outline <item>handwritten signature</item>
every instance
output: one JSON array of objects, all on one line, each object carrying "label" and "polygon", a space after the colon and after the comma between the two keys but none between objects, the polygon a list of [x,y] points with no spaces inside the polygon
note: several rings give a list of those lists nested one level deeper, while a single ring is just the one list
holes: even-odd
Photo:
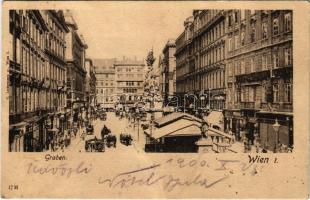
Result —
[{"label": "handwritten signature", "polygon": [[[255,175],[257,172],[257,166],[250,164],[243,163],[238,160],[218,160],[216,167],[212,169],[207,163],[203,161],[197,162],[191,162],[185,163],[183,159],[178,159],[176,160],[172,159],[168,159],[165,163],[161,164],[154,164],[146,167],[120,173],[110,178],[99,177],[98,184],[105,185],[111,188],[126,188],[138,186],[151,186],[157,184],[163,185],[163,189],[170,192],[179,187],[197,186],[205,188],[209,188],[229,178],[234,173],[232,168],[236,168],[236,163],[240,167],[239,170],[243,173],[250,170],[250,175]],[[206,169],[202,169],[201,172],[196,175],[191,177],[187,175],[184,176],[168,174],[162,174],[159,170],[164,164],[168,164],[172,167],[184,168],[188,167],[189,168],[193,167],[194,165],[209,168],[209,172],[227,171],[230,173],[224,173],[218,176],[220,178],[208,178],[202,172],[206,171]]]},{"label": "handwritten signature", "polygon": [[101,176],[98,181],[99,184],[107,184],[111,188],[115,188],[117,187],[122,188],[126,188],[134,186],[150,186],[161,182],[165,190],[169,192],[173,190],[179,186],[186,186],[197,185],[206,188],[208,188],[222,181],[229,176],[224,176],[216,180],[210,181],[206,178],[200,173],[193,177],[184,179],[170,174],[160,175],[155,169],[160,167],[162,164],[156,164],[147,167],[131,171],[118,174],[112,178],[103,179]]},{"label": "handwritten signature", "polygon": [[92,167],[90,163],[90,165],[86,165],[84,162],[80,162],[78,165],[74,166],[70,166],[70,165],[66,163],[62,163],[54,165],[49,163],[44,165],[45,166],[41,166],[40,163],[33,162],[29,162],[31,163],[27,164],[27,174],[37,174],[44,175],[42,174],[58,175],[63,176],[67,178],[69,178],[74,174],[88,174],[92,171]]}]

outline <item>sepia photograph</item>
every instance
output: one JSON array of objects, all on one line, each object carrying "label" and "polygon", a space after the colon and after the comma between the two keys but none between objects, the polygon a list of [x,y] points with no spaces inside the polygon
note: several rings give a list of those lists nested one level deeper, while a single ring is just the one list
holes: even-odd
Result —
[{"label": "sepia photograph", "polygon": [[[136,149],[146,152],[171,152],[246,153],[250,152],[263,153],[291,153],[294,147],[293,118],[293,48],[292,10],[219,10],[211,9],[197,10],[193,9],[183,18],[169,19],[169,23],[178,23],[179,34],[174,34],[174,30],[157,37],[158,43],[140,44],[143,48],[121,57],[115,48],[123,42],[121,50],[136,47],[136,43],[143,42],[134,37],[149,29],[141,29],[141,33],[133,33],[136,29],[132,29],[130,34],[125,31],[121,34],[123,38],[110,38],[109,44],[103,43],[107,38],[99,34],[88,42],[83,35],[91,36],[90,32],[106,28],[92,26],[82,30],[78,29],[80,25],[85,27],[85,20],[76,20],[87,17],[88,13],[68,10],[9,10],[9,37],[10,41],[9,68],[9,152],[44,152],[48,151],[103,152],[136,151]],[[109,23],[116,24],[119,19],[111,16]],[[95,13],[98,19],[103,19],[107,14]],[[93,53],[97,47],[101,46],[102,52]],[[143,23],[156,19],[138,19]],[[116,53],[105,53],[105,48]],[[173,35],[173,38],[167,38],[163,35]],[[123,27],[117,27],[122,31]]]},{"label": "sepia photograph", "polygon": [[41,1],[5,1],[2,6],[2,25],[1,140],[1,198],[67,198],[90,199],[100,198],[119,199],[141,199],[158,198],[162,199],[251,198],[309,198],[309,91],[309,14],[308,3],[300,1],[272,1],[266,2],[248,1]]}]

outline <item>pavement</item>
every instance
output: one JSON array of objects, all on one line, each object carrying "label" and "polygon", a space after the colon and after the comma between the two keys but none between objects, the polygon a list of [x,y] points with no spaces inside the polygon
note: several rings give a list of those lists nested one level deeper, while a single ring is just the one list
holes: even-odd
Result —
[{"label": "pavement", "polygon": [[[81,128],[78,132],[76,138],[72,138],[69,146],[64,148],[64,152],[85,152],[85,141],[96,137],[101,140],[101,130],[105,124],[110,129],[112,134],[116,135],[117,139],[116,148],[112,147],[105,147],[105,151],[104,154],[109,154],[117,156],[118,154],[126,152],[126,154],[133,155],[139,153],[144,153],[145,138],[146,139],[141,126],[142,123],[148,123],[150,119],[150,116],[146,116],[148,121],[145,122],[139,121],[139,126],[137,122],[134,123],[125,118],[120,119],[118,115],[117,117],[114,112],[108,112],[106,122],[99,119],[93,121],[92,123],[94,127],[94,135],[86,135],[85,140],[83,140],[80,136],[85,128]],[[131,134],[132,138],[133,138],[132,145],[127,146],[120,143],[119,137],[121,133],[127,133]],[[231,147],[228,148],[229,152],[244,153],[244,146],[242,142],[238,142],[233,143]],[[256,153],[256,149],[253,145],[251,151],[246,153]],[[61,152],[61,149],[58,149],[57,152]],[[93,151],[88,153],[94,153]]]},{"label": "pavement", "polygon": [[[85,141],[96,137],[101,140],[101,130],[105,124],[110,129],[112,134],[116,135],[117,139],[116,148],[112,147],[108,148],[106,146],[104,154],[113,154],[117,155],[121,152],[126,151],[126,153],[139,153],[144,152],[142,148],[144,144],[143,141],[145,140],[143,136],[143,130],[139,124],[139,143],[138,140],[138,130],[137,126],[135,127],[125,118],[121,119],[112,112],[108,112],[106,122],[99,119],[93,121],[92,123],[94,127],[94,135],[86,135],[85,140],[83,140],[80,136],[84,129],[85,128],[81,128],[78,132],[76,138],[71,138],[71,143],[68,147],[64,148],[64,152],[85,152]],[[133,139],[132,145],[127,146],[120,143],[119,137],[121,133],[129,133],[132,135]],[[61,152],[61,149],[56,150]]]}]

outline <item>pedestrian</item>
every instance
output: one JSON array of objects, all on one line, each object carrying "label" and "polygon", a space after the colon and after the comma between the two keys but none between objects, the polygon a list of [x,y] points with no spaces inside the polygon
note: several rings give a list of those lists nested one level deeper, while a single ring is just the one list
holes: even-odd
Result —
[{"label": "pedestrian", "polygon": [[207,123],[205,123],[207,122],[203,120],[202,123],[201,128],[200,126],[202,137],[203,138],[207,139],[208,137],[208,131],[209,127]]},{"label": "pedestrian", "polygon": [[54,152],[55,150],[55,148],[54,145],[55,147],[54,140],[52,140],[51,145],[51,151]]}]

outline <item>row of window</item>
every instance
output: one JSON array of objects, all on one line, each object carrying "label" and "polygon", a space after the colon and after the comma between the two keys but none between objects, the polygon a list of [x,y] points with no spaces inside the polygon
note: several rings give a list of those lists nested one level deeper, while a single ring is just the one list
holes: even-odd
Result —
[{"label": "row of window", "polygon": [[225,71],[223,70],[218,70],[220,71],[215,71],[211,73],[207,73],[200,76],[199,78],[195,79],[188,79],[184,81],[180,82],[177,83],[177,92],[186,92],[194,90],[206,90],[211,89],[224,88],[225,86]]},{"label": "row of window", "polygon": [[222,37],[224,34],[225,36],[225,21],[222,21],[215,26],[209,31],[204,33],[201,38],[202,42],[202,47],[205,47]]},{"label": "row of window", "polygon": [[111,82],[105,81],[107,82],[101,81],[97,81],[97,85],[100,86],[98,85],[105,86],[113,86],[114,85],[112,80]]},{"label": "row of window", "polygon": [[[261,39],[267,39],[269,36],[269,28],[273,28],[272,29],[272,32],[271,32],[273,36],[279,35],[281,33],[280,28],[279,18],[278,16],[274,18],[273,17],[273,22],[269,27],[267,21],[263,21],[260,28],[261,32]],[[232,36],[228,39],[228,50],[231,51],[238,49],[246,43],[245,32],[245,27],[241,28],[240,36],[238,32],[236,35]],[[284,22],[283,26],[284,26],[283,30],[284,32],[288,32],[292,30],[292,14],[287,12],[284,16]],[[259,39],[257,36],[257,30],[259,30],[256,24],[256,22],[252,22],[251,25],[249,39],[250,43],[252,43]]]},{"label": "row of window", "polygon": [[[268,101],[268,97],[267,99],[268,93],[267,87],[266,85],[262,85],[260,86],[244,86],[242,87],[234,94],[236,103],[237,102],[258,102],[267,103]],[[277,84],[272,85],[272,102],[275,103],[283,102],[287,103],[291,103],[293,100],[293,88],[292,83],[287,83],[281,84],[275,83]]]},{"label": "row of window", "polygon": [[59,27],[55,22],[53,17],[51,17],[48,11],[45,11],[45,20],[50,29],[51,29],[60,40],[65,40],[65,34],[62,28]]},{"label": "row of window", "polygon": [[48,49],[55,54],[61,58],[64,59],[65,55],[65,49],[66,49],[64,41],[61,41],[55,37],[55,36],[51,34],[49,36],[47,33],[46,40],[46,48]]},{"label": "row of window", "polygon": [[52,63],[47,62],[36,54],[35,54],[27,48],[22,47],[22,55],[21,72],[24,74],[42,81],[43,78],[49,78],[53,80],[61,81],[61,82],[65,81],[65,70]]},{"label": "row of window", "polygon": [[293,62],[293,54],[291,46],[290,48],[286,48],[275,51],[271,53],[264,53],[255,57],[251,57],[244,59],[235,60],[233,66],[233,63],[229,63],[228,66],[228,76],[238,75],[251,73],[254,72],[266,70],[272,67],[273,68],[277,68],[281,67],[280,63],[281,63],[280,57],[282,57],[282,53],[284,53],[284,67],[291,66]]},{"label": "row of window", "polygon": [[143,77],[143,74],[118,74],[117,77],[120,78],[126,78],[124,77],[128,78],[132,78],[136,77],[141,78]]},{"label": "row of window", "polygon": [[31,112],[35,111],[39,109],[49,109],[59,107],[65,107],[65,94],[63,93],[58,93],[50,91],[43,90],[31,89],[29,87],[25,86],[20,87],[10,86],[9,89],[9,105],[10,114],[14,114],[24,112]]},{"label": "row of window", "polygon": [[140,72],[142,69],[142,67],[124,67],[126,68],[122,67],[118,67],[117,70],[117,72]]},{"label": "row of window", "polygon": [[141,81],[118,81],[117,84],[117,86],[142,86],[143,82]]},{"label": "row of window", "polygon": [[114,91],[114,89],[104,89],[100,88],[102,89],[96,89],[96,93],[98,94],[101,93],[102,94],[106,93],[109,94],[107,93],[112,94]]},{"label": "row of window", "polygon": [[224,59],[225,59],[225,46],[223,45],[219,46],[218,46],[207,51],[203,54],[201,56],[201,66],[204,66],[213,64]]},{"label": "row of window", "polygon": [[137,93],[137,89],[135,88],[124,88],[123,91],[123,93]]}]

